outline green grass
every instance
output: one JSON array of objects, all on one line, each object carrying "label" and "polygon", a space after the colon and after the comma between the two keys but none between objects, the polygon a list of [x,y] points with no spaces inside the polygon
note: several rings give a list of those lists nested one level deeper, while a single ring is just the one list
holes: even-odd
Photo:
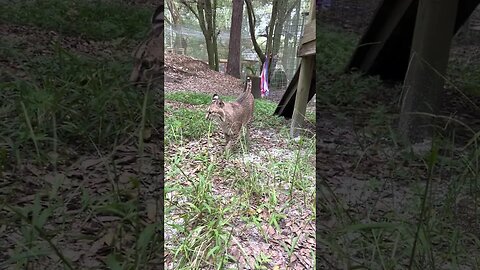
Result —
[{"label": "green grass", "polygon": [[316,61],[318,64],[317,73],[337,73],[343,71],[357,44],[356,44],[359,37],[351,33],[346,33],[339,29],[323,25],[319,25],[316,34],[317,45],[316,50]]},{"label": "green grass", "polygon": [[463,58],[462,60],[452,61],[449,62],[447,77],[451,82],[457,89],[461,89],[467,95],[476,97],[480,97],[480,60],[474,61],[471,63],[461,63],[466,61]]},{"label": "green grass", "polygon": [[256,100],[255,103],[254,117],[257,127],[261,127],[264,128],[268,127],[273,128],[285,126],[286,122],[283,117],[273,116],[273,114],[277,106],[277,104],[270,101],[262,100]]},{"label": "green grass", "polygon": [[[173,110],[170,105],[166,105],[166,112],[171,115],[165,119],[166,133],[165,140],[167,144],[180,138],[180,140],[188,140],[197,139],[203,136],[207,132],[215,127],[212,122],[205,119],[206,108],[211,103],[211,98],[208,94],[187,92],[176,92],[172,93],[166,93],[165,99],[197,106],[193,108],[180,108]],[[277,104],[270,101],[262,100],[256,100],[254,114],[254,126],[260,128],[278,128],[286,125],[286,121],[282,117],[272,116]],[[226,101],[234,101],[235,97],[221,97]],[[314,118],[314,114],[309,112],[307,116],[310,121]]]},{"label": "green grass", "polygon": [[[173,269],[225,269],[237,266],[238,260],[252,250],[245,249],[236,229],[231,226],[242,224],[258,232],[267,243],[271,238],[263,228],[268,224],[280,230],[280,224],[289,218],[284,209],[308,207],[312,211],[314,202],[314,166],[311,160],[315,152],[315,138],[305,137],[297,143],[292,143],[282,150],[291,155],[291,160],[283,160],[270,151],[277,146],[257,146],[259,150],[251,151],[257,154],[260,150],[268,152],[263,163],[244,161],[243,156],[248,155],[242,147],[233,155],[222,158],[222,145],[209,145],[217,126],[204,119],[206,109],[211,100],[210,94],[178,92],[166,94],[166,119],[165,117],[166,141],[165,210],[166,230],[171,239],[166,242],[166,251],[171,259],[167,262]],[[288,125],[272,114],[277,104],[263,100],[256,100],[253,129],[274,129],[287,141]],[[259,253],[254,264],[257,269],[270,269],[270,254]],[[290,246],[281,247],[292,251],[286,256],[291,259],[298,244],[293,240]],[[240,255],[230,254],[229,247],[239,248]],[[268,213],[266,217],[261,217],[256,213]],[[235,100],[232,96],[224,100]],[[229,190],[224,194],[218,190]],[[280,172],[273,176],[270,172]],[[172,106],[168,101],[175,101]],[[192,173],[192,166],[197,168]]]},{"label": "green grass", "polygon": [[316,79],[317,92],[322,94],[318,96],[320,103],[335,106],[350,106],[354,107],[360,105],[367,95],[374,93],[380,86],[380,82],[377,78],[371,77],[365,77],[358,73],[344,74],[344,71],[350,58],[353,54],[359,37],[352,33],[346,33],[339,29],[328,26],[319,26],[317,33],[317,48],[316,59],[318,67],[316,70]]},{"label": "green grass", "polygon": [[172,93],[167,93],[165,94],[165,98],[169,100],[180,102],[193,105],[208,105],[212,101],[212,97],[210,95],[202,93],[190,92],[174,92]]},{"label": "green grass", "polygon": [[[139,138],[144,130],[159,129],[162,110],[158,105],[156,92],[132,88],[128,80],[131,64],[130,48],[122,48],[122,42],[115,41],[108,45],[113,55],[101,57],[96,54],[81,54],[56,42],[43,45],[18,34],[0,39],[0,58],[8,63],[0,74],[0,173],[3,185],[0,200],[0,210],[3,214],[0,236],[6,242],[0,249],[0,268],[25,269],[43,269],[48,267],[70,269],[87,268],[76,255],[89,257],[91,262],[97,260],[96,268],[108,267],[112,269],[147,269],[159,263],[160,234],[159,211],[155,210],[155,200],[144,191],[157,185],[157,176],[149,172],[148,162],[157,162],[145,148],[145,142]],[[65,35],[97,40],[125,39],[127,43],[138,43],[148,29],[151,11],[106,1],[48,1],[14,1],[0,5],[0,19],[3,23],[33,25],[28,37],[35,38],[35,29],[59,31],[61,40]],[[131,156],[130,162],[122,163],[117,160]],[[130,150],[118,152],[117,146]],[[143,157],[138,163],[135,156]],[[94,253],[87,254],[91,247]]]},{"label": "green grass", "polygon": [[[334,216],[338,221],[337,226],[328,229],[321,223],[320,236],[322,246],[333,253],[337,264],[372,269],[403,269],[411,265],[413,269],[431,268],[449,265],[451,269],[467,267],[474,269],[479,267],[478,257],[480,246],[479,236],[465,227],[465,216],[459,220],[458,212],[465,212],[465,208],[459,209],[458,201],[466,199],[472,203],[479,198],[473,190],[478,190],[478,166],[472,164],[478,157],[478,151],[471,147],[463,154],[445,153],[440,155],[437,148],[450,144],[443,141],[434,142],[432,152],[422,157],[416,156],[425,166],[424,170],[417,169],[406,175],[400,171],[409,168],[398,165],[403,161],[390,160],[392,172],[387,172],[393,180],[402,185],[412,197],[403,207],[396,209],[388,209],[386,213],[379,213],[375,206],[367,202],[364,211],[370,214],[366,216],[353,209],[347,214],[344,205],[348,199],[337,195],[337,201],[325,200],[320,202],[320,210],[328,216]],[[370,179],[368,190],[384,192],[386,180]],[[473,223],[478,222],[478,210],[471,204],[469,218]],[[333,195],[322,183],[317,195],[328,198]],[[377,198],[372,195],[372,200],[388,203],[388,199]],[[414,162],[414,158],[405,156],[403,162]],[[439,187],[446,185],[446,190],[439,192]],[[424,179],[427,171],[432,173]],[[407,181],[414,177],[413,184]]]},{"label": "green grass", "polygon": [[165,111],[170,111],[173,113],[165,119],[165,143],[168,144],[172,141],[183,140],[188,140],[197,139],[203,136],[210,126],[210,121],[205,120],[205,111],[198,109],[190,109],[182,108],[171,110],[171,106],[167,105],[165,107]]},{"label": "green grass", "polygon": [[[2,113],[9,118],[10,122],[4,124],[0,136],[12,139],[12,147],[17,148],[21,145],[28,153],[26,146],[37,141],[41,153],[51,149],[52,138],[57,136],[59,145],[68,145],[74,143],[78,146],[85,146],[95,144],[107,146],[112,144],[117,140],[136,130],[142,114],[143,93],[128,86],[128,72],[130,65],[126,60],[114,62],[106,62],[100,59],[85,58],[63,49],[59,48],[53,56],[44,56],[34,57],[25,68],[31,79],[27,80],[16,79],[8,82],[1,82],[3,99],[11,101],[2,106]],[[154,95],[149,94],[146,119],[148,125],[156,125],[158,110],[154,105]]]},{"label": "green grass", "polygon": [[153,11],[146,8],[135,7],[129,6],[119,1],[108,1],[76,0],[72,1],[56,0],[46,0],[42,1],[13,1],[8,4],[2,4],[0,8],[0,20],[4,22],[29,25],[33,25],[44,29],[57,31],[64,34],[74,36],[83,36],[89,39],[102,40],[110,40],[118,38],[125,38],[138,40],[144,38],[149,25],[149,21]]}]

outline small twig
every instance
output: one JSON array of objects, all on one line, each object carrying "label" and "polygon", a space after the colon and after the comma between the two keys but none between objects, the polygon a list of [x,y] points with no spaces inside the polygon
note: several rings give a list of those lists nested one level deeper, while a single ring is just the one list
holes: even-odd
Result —
[{"label": "small twig", "polygon": [[232,235],[232,239],[239,248],[242,253],[243,257],[244,257],[246,262],[249,266],[252,269],[256,269],[250,265],[248,259],[248,255],[243,248],[239,242],[236,238],[236,237]]}]

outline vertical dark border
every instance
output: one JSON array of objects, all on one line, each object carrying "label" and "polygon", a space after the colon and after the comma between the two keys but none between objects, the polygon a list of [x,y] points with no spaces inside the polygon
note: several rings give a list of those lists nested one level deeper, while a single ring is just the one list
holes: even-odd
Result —
[{"label": "vertical dark border", "polygon": [[[164,182],[165,178],[164,155],[165,146],[164,141],[165,134],[164,123],[165,109],[164,96],[164,63],[162,63],[162,70],[159,93],[161,107],[160,110],[161,114],[160,118],[160,139],[161,143],[160,148],[161,153],[160,154],[160,177],[158,180],[159,187],[158,194],[156,199],[157,203],[157,209],[159,209],[160,221],[158,232],[159,236],[160,246],[160,252],[161,263],[159,269],[165,269],[165,252],[164,245],[165,247],[164,234],[164,222],[165,218],[164,209]],[[164,0],[160,0],[160,5],[155,12],[155,14],[162,13],[161,20],[162,20],[161,25],[164,28]],[[163,58],[164,60],[165,49],[163,47]],[[162,28],[162,34],[165,31]],[[165,42],[163,39],[163,45]],[[163,35],[164,40],[164,33]]]},{"label": "vertical dark border", "polygon": [[[319,147],[320,143],[318,131],[319,123],[320,125],[319,102],[320,102],[318,89],[315,80],[316,98],[316,115],[315,119],[316,135],[315,137],[316,141],[316,168],[315,173],[316,177],[315,190],[316,190],[315,195],[315,240],[315,268],[318,269],[320,257],[319,240],[319,219],[318,217],[320,212],[319,205],[320,200],[319,195],[320,181],[321,181],[319,173],[318,166],[320,161],[318,157],[319,157],[320,151]],[[318,0],[316,2],[316,28],[317,30],[320,23],[320,13],[319,9]],[[316,77],[317,69],[320,65],[318,57],[316,55],[315,64],[315,77]],[[319,43],[316,39],[316,51],[318,51]]]}]

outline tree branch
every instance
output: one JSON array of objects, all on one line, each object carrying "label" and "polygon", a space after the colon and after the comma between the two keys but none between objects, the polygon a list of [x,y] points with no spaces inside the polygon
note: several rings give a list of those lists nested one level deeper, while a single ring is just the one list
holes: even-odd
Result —
[{"label": "tree branch", "polygon": [[263,65],[263,62],[264,64],[266,58],[256,39],[255,34],[255,21],[256,23],[255,15],[253,9],[251,0],[245,0],[245,1],[247,8],[248,20],[249,24],[250,36],[255,50]]},{"label": "tree branch", "polygon": [[199,14],[195,11],[193,7],[188,4],[187,1],[183,0],[181,0],[181,3],[191,11],[198,20],[200,20],[199,18]]}]

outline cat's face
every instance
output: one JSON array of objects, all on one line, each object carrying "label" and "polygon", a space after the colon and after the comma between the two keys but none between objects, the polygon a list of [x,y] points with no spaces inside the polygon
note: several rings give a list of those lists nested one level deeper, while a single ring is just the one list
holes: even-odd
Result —
[{"label": "cat's face", "polygon": [[225,104],[216,93],[212,97],[212,102],[210,106],[208,107],[206,115],[206,119],[210,120],[217,119],[221,121],[224,121],[225,115]]}]

